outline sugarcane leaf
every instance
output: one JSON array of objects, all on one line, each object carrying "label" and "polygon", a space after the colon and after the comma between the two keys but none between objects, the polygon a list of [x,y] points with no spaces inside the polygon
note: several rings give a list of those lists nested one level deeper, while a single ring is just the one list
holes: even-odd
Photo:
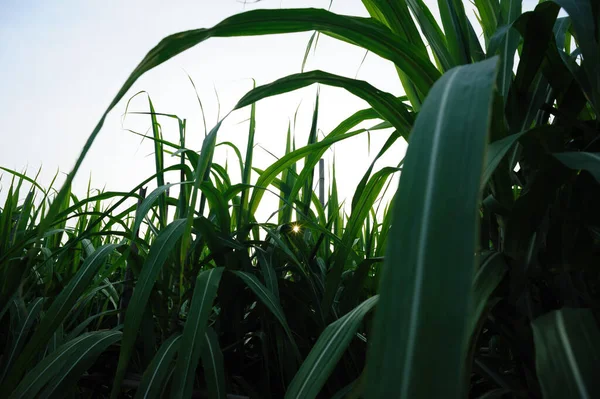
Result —
[{"label": "sugarcane leaf", "polygon": [[[417,118],[410,140],[399,187],[394,200],[393,217],[386,257],[380,278],[380,300],[376,311],[371,346],[367,355],[367,384],[364,397],[371,398],[460,398],[463,392],[462,378],[471,285],[473,278],[477,231],[476,222],[485,149],[489,129],[498,57],[450,70],[434,85]],[[434,385],[430,383],[430,375],[438,376]]]},{"label": "sugarcane leaf", "polygon": [[169,372],[172,368],[172,362],[175,355],[179,348],[181,338],[181,334],[176,334],[163,342],[156,354],[144,373],[136,392],[135,399],[142,399],[159,398],[166,382]]},{"label": "sugarcane leaf", "polygon": [[224,268],[220,267],[202,272],[198,275],[189,311],[182,336],[180,347],[186,349],[178,352],[171,392],[171,398],[188,398],[192,395],[195,372],[199,361],[202,347],[205,343],[205,339],[204,335],[206,331],[208,319],[212,311],[213,302],[216,296],[220,281]]},{"label": "sugarcane leaf", "polygon": [[160,233],[151,247],[135,286],[129,305],[127,309],[123,333],[123,338],[118,363],[111,393],[111,397],[115,398],[119,395],[121,386],[133,351],[133,347],[138,333],[147,304],[149,298],[159,273],[171,251],[179,240],[184,231],[186,219],[177,219],[169,224]]},{"label": "sugarcane leaf", "polygon": [[536,356],[536,368],[540,381],[543,397],[548,399],[569,398],[584,398],[591,399],[600,396],[600,384],[598,384],[597,367],[600,362],[600,332],[596,321],[591,311],[587,309],[574,309],[564,308],[549,313],[534,320],[532,324]]},{"label": "sugarcane leaf", "polygon": [[357,331],[365,316],[376,304],[379,298],[378,296],[373,296],[362,303],[342,317],[326,327],[298,371],[287,390],[285,398],[309,399],[317,396]]}]

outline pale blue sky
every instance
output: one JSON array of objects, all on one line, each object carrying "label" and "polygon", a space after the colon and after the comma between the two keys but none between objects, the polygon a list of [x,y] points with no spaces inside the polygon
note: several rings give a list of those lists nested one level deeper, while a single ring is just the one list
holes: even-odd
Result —
[{"label": "pale blue sky", "polygon": [[[27,166],[30,173],[43,166],[42,181],[46,183],[58,168],[65,172],[70,170],[82,146],[104,110],[127,77],[147,52],[166,35],[184,30],[211,26],[233,14],[254,8],[303,7],[327,7],[330,0],[268,0],[246,5],[236,0],[196,0],[160,1],[156,0],[98,1],[0,0],[0,75],[2,79],[2,91],[0,95],[0,120],[3,140],[0,149],[0,165],[22,171]],[[244,38],[210,39],[143,76],[128,93],[126,99],[141,89],[148,91],[158,112],[173,113],[188,119],[188,139],[190,148],[199,149],[203,131],[195,95],[184,71],[192,75],[204,103],[209,129],[217,120],[216,90],[220,97],[221,117],[251,88],[251,77],[260,85],[299,71],[307,42],[311,33]],[[121,102],[109,116],[75,182],[75,191],[82,195],[90,173],[95,187],[126,191],[153,172],[152,144],[123,130],[120,120],[127,100]],[[260,102],[257,107],[257,142],[275,154],[281,155],[288,122],[301,101],[297,130],[298,145],[304,143],[309,129],[316,86]],[[327,37],[321,37],[316,53],[309,58],[307,69],[319,69],[354,78],[364,54],[363,50]],[[366,136],[336,145],[336,165],[342,196],[350,195],[368,164],[367,141]],[[343,119],[367,104],[340,90],[322,87],[320,128],[326,134]],[[399,95],[403,92],[391,63],[370,53],[357,76],[381,89]],[[241,110],[231,115],[221,131],[219,141],[230,140],[244,147],[247,124],[248,110]],[[367,16],[360,0],[334,0],[332,11],[344,14]],[[130,116],[124,126],[144,132],[149,126],[148,117]],[[395,165],[404,152],[404,145],[400,142],[381,165]],[[377,132],[371,135],[371,156],[388,137],[388,132]],[[163,121],[165,138],[176,141],[178,136],[176,123]],[[265,167],[273,160],[264,150],[256,149],[256,166]],[[139,95],[132,103],[132,110],[147,111],[147,100]],[[524,8],[531,9],[534,2],[524,1]],[[5,175],[0,184],[5,189],[8,181]],[[222,160],[226,153],[223,149],[217,158]],[[438,7],[432,6],[435,15]]]}]

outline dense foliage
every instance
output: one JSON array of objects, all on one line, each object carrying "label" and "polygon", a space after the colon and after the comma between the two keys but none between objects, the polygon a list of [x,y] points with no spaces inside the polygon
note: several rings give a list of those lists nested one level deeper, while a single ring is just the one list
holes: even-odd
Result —
[{"label": "dense foliage", "polygon": [[[533,11],[522,13],[521,0],[474,0],[484,38],[478,39],[460,0],[438,0],[441,27],[421,0],[362,0],[371,18],[337,15],[321,9],[256,10],[233,16],[211,28],[182,32],[163,39],[140,63],[103,115],[61,189],[44,189],[34,178],[3,168],[13,179],[0,214],[0,396],[14,398],[52,397],[369,398],[600,398],[596,369],[600,363],[599,301],[600,215],[595,207],[600,199],[600,134],[597,117],[600,106],[600,4],[594,0],[557,0],[540,2]],[[208,133],[199,152],[186,148],[185,120],[156,112],[148,101],[156,164],[155,173],[129,192],[88,193],[83,199],[70,191],[72,181],[108,114],[142,74],[208,38],[297,32],[313,30],[362,47],[394,63],[407,96],[398,98],[367,83],[319,71],[302,72],[253,89],[234,107],[250,109],[248,144],[244,154],[233,145],[242,181],[231,181],[229,168],[212,161],[221,122]],[[321,140],[317,139],[318,97],[308,144],[296,149],[290,131],[285,155],[263,171],[252,167],[256,101],[317,83],[342,87],[371,105],[347,118]],[[348,208],[339,201],[333,176],[325,204],[313,193],[315,165],[332,144],[366,132],[357,125],[372,120],[372,131],[394,128],[380,155],[402,136],[410,142],[406,156],[394,167],[366,170]],[[256,212],[267,189],[281,198],[270,220],[257,220]],[[378,213],[379,200],[393,175],[400,170],[400,184],[391,206]],[[177,118],[181,140],[175,144],[162,139],[160,119]],[[166,166],[165,153],[178,157],[178,163]]]}]

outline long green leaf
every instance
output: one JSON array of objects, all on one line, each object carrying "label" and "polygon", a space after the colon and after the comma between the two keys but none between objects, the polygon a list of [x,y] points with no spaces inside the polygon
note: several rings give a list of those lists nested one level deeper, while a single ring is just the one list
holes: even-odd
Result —
[{"label": "long green leaf", "polygon": [[292,381],[284,398],[310,399],[317,396],[354,336],[364,317],[375,305],[380,297],[375,296],[366,300],[341,318],[327,326],[313,347]]},{"label": "long green leaf", "polygon": [[375,111],[385,120],[391,123],[403,136],[407,137],[412,125],[413,117],[409,112],[406,105],[401,101],[389,93],[379,90],[368,83],[363,81],[352,79],[317,70],[304,73],[290,75],[266,85],[260,86],[252,90],[239,100],[234,109],[238,109],[244,107],[264,98],[292,91],[315,83],[319,83],[342,88],[357,96],[368,102]]},{"label": "long green leaf", "polygon": [[137,209],[133,226],[131,230],[133,232],[137,232],[144,218],[148,212],[157,200],[167,191],[172,187],[181,184],[187,184],[190,182],[181,182],[179,183],[173,183],[160,186],[155,189],[145,198]]},{"label": "long green leaf", "polygon": [[456,65],[448,49],[446,38],[436,20],[428,8],[423,0],[406,0],[412,12],[415,16],[423,33],[432,49],[434,56],[440,65],[440,69],[444,72],[448,70]]},{"label": "long green leaf", "polygon": [[600,362],[600,332],[593,314],[590,310],[563,308],[540,317],[532,322],[536,354],[536,369],[539,377],[544,399],[574,398],[589,399],[600,397],[600,385],[598,381],[598,366]]},{"label": "long green leaf", "polygon": [[[366,398],[460,398],[464,391],[462,385],[463,361],[471,285],[474,267],[477,230],[475,222],[480,190],[480,183],[489,124],[498,57],[450,70],[436,83],[424,103],[411,136],[398,191],[394,200],[393,217],[386,258],[380,279],[380,301],[376,312],[372,343],[367,359],[367,386],[365,392]],[[431,384],[431,376],[436,376],[436,384]]]},{"label": "long green leaf", "polygon": [[184,328],[180,347],[186,349],[179,351],[175,367],[174,378],[171,390],[171,398],[188,398],[192,395],[195,372],[199,361],[208,319],[212,311],[213,302],[216,296],[220,281],[224,268],[220,267],[202,272],[198,275],[195,286],[190,308]]},{"label": "long green leaf", "polygon": [[225,389],[225,375],[223,355],[219,346],[218,337],[212,328],[208,327],[204,335],[204,340],[201,346],[201,358],[208,390],[208,394],[210,398],[219,399],[225,399],[227,396]]},{"label": "long green leaf", "polygon": [[438,5],[443,26],[450,53],[454,59],[456,65],[463,65],[471,62],[471,55],[469,45],[469,39],[468,22],[462,0],[438,0]]},{"label": "long green leaf", "polygon": [[140,384],[137,389],[135,399],[142,399],[159,398],[166,383],[165,379],[168,375],[171,368],[172,370],[172,361],[176,352],[178,351],[181,339],[181,335],[177,334],[166,340],[161,346],[143,375]]},{"label": "long green leaf", "polygon": [[[40,391],[44,386],[55,378],[62,368],[73,355],[80,355],[97,343],[106,342],[105,340],[111,341],[120,337],[121,333],[117,331],[103,331],[101,332],[94,332],[85,334],[63,344],[48,356],[45,357],[32,368],[25,376],[9,397],[11,399],[24,399],[36,397]],[[3,393],[7,395],[9,391],[4,390]]]},{"label": "long green leaf", "polygon": [[159,273],[171,251],[181,236],[185,226],[186,219],[177,219],[171,223],[160,233],[150,249],[150,251],[143,266],[131,298],[126,314],[123,337],[120,354],[114,381],[112,388],[111,397],[116,399],[119,395],[122,382],[124,378],[132,353],[136,337],[152,290],[155,284]]},{"label": "long green leaf", "polygon": [[65,393],[69,391],[77,382],[83,373],[87,371],[96,361],[101,354],[111,345],[115,343],[121,338],[122,334],[120,331],[113,331],[104,334],[100,337],[79,350],[70,354],[64,361],[64,365],[40,395],[39,399],[56,398],[63,398]]},{"label": "long green leaf", "polygon": [[239,277],[256,295],[267,308],[277,319],[281,324],[285,331],[299,361],[300,357],[300,353],[297,347],[295,340],[287,322],[285,315],[278,300],[254,275],[240,271],[233,271],[233,273]]}]

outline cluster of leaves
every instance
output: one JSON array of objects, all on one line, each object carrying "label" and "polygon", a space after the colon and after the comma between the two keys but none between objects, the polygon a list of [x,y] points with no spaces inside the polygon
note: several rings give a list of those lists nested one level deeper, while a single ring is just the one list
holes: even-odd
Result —
[{"label": "cluster of leaves", "polygon": [[[594,373],[600,361],[598,269],[600,218],[593,205],[600,194],[597,117],[600,104],[600,6],[593,0],[557,0],[540,2],[534,10],[523,14],[521,0],[475,0],[484,41],[480,42],[460,0],[439,0],[441,27],[421,0],[362,0],[371,18],[343,16],[319,9],[256,10],[231,17],[211,28],[182,32],[163,39],[136,68],[94,130],[66,182],[51,201],[36,181],[18,173],[0,216],[0,338],[5,345],[1,360],[0,390],[16,398],[97,395],[153,397],[244,397],[487,398],[592,398],[600,395]],[[399,99],[364,82],[317,71],[292,75],[252,90],[234,108],[250,107],[250,127],[245,158],[236,147],[242,180],[232,184],[227,169],[213,162],[220,122],[207,134],[199,154],[185,147],[185,121],[179,119],[180,143],[163,140],[158,119],[176,116],[157,114],[149,101],[157,173],[128,193],[102,193],[80,200],[69,191],[70,184],[109,112],[143,73],[210,37],[246,36],[313,30],[362,47],[394,63],[407,96]],[[370,107],[349,117],[323,139],[317,141],[318,98],[308,145],[295,150],[289,133],[286,155],[264,170],[252,169],[256,101],[316,83],[341,87],[367,101]],[[313,167],[333,143],[365,132],[356,125],[373,118],[381,121],[371,129],[394,128],[380,155],[402,136],[409,141],[408,153],[398,166],[366,171],[353,197],[349,215],[344,214],[333,179],[327,205],[313,195]],[[391,175],[402,167],[402,177],[391,208],[379,221],[374,206]],[[277,223],[258,222],[254,216],[266,189],[280,196]],[[22,181],[34,185],[24,202],[19,202]],[[181,161],[167,168],[162,157],[169,152]],[[141,188],[154,179],[158,187],[148,195]],[[166,174],[178,174],[178,184],[165,184]],[[252,170],[259,178],[251,184]]]}]

